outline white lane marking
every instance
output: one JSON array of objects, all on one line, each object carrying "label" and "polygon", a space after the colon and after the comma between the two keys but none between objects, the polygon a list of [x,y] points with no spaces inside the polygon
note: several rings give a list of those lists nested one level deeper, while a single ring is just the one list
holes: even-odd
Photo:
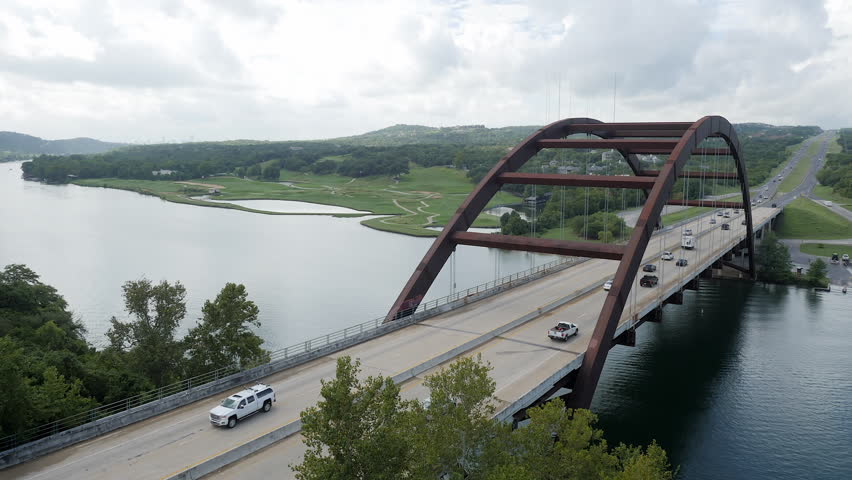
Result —
[{"label": "white lane marking", "polygon": [[191,420],[197,420],[197,417],[190,417],[178,422],[160,428],[113,446],[90,454],[69,462],[59,465],[54,468],[36,474],[28,478],[37,478],[67,467],[87,459],[94,456],[99,455],[117,448],[139,440]]}]

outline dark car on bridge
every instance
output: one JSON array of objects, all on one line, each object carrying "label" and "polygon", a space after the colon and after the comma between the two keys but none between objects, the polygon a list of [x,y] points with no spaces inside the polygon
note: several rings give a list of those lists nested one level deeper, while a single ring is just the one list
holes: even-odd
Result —
[{"label": "dark car on bridge", "polygon": [[644,275],[640,280],[640,286],[645,287],[655,287],[658,283],[658,277],[654,275]]},{"label": "dark car on bridge", "polygon": [[721,226],[722,230],[730,230],[730,225],[726,223]]},{"label": "dark car on bridge", "polygon": [[652,264],[647,264],[643,266],[643,271],[646,272],[655,272],[657,268],[656,265]]},{"label": "dark car on bridge", "polygon": [[676,261],[676,266],[684,267],[688,265],[688,263],[686,259],[685,258],[681,258]]}]

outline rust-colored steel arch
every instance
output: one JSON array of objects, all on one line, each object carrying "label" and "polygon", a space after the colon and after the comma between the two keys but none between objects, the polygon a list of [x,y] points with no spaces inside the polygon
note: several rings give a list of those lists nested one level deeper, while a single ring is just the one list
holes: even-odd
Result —
[{"label": "rust-colored steel arch", "polygon": [[[739,142],[731,124],[721,116],[706,116],[695,122],[621,123],[605,123],[589,118],[574,118],[557,121],[533,133],[500,160],[489,172],[462,204],[427,252],[389,311],[386,322],[414,312],[457,245],[469,245],[619,260],[619,265],[611,288],[604,303],[569,400],[570,406],[587,408],[590,404],[614,334],[646,248],[665,204],[702,204],[688,201],[668,201],[676,178],[734,178],[733,174],[684,171],[684,167],[691,154],[731,155],[737,167],[736,178],[740,183],[743,202],[725,205],[729,207],[744,207],[747,231],[746,244],[749,251],[749,272],[754,276],[754,253],[752,219],[747,174],[740,152]],[[511,183],[643,189],[646,193],[646,201],[627,245],[600,244],[588,242],[574,242],[512,236],[480,234],[465,232],[504,183]],[[521,173],[517,171],[542,148],[610,148],[618,150],[626,159],[635,176],[553,175]],[[642,171],[636,155],[643,153],[665,153],[670,156],[660,171]],[[721,137],[727,145],[728,149],[699,149],[700,142],[710,137]],[[585,133],[599,138],[564,138],[577,133]]]}]

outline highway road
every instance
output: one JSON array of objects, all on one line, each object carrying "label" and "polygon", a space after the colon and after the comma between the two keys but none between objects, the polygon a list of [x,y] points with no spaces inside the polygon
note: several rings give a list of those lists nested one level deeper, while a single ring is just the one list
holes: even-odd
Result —
[{"label": "highway road", "polygon": [[[241,423],[234,429],[215,428],[207,421],[207,412],[218,400],[209,398],[0,472],[1,479],[145,479],[166,477],[217,454],[226,451],[298,418],[299,412],[317,401],[321,379],[333,377],[336,358],[345,355],[360,358],[364,375],[391,376],[423,363],[457,346],[535,311],[542,306],[574,294],[591,285],[599,285],[613,276],[618,262],[603,260],[590,260],[531,283],[297,367],[263,379],[276,388],[279,400],[270,413],[257,415]],[[493,374],[501,409],[516,400],[585,351],[604,298],[603,290],[595,289],[590,294],[580,297],[555,311],[532,320],[482,345],[466,354],[481,353],[494,367]],[[679,228],[656,235],[649,244],[646,260],[657,263],[662,286],[654,289],[634,287],[623,321],[645,305],[657,301],[666,285],[673,285],[701,260],[707,260],[712,253],[728,249],[742,235],[741,215],[730,220],[732,231],[722,231],[705,216]],[[299,437],[295,436],[279,443],[230,468],[236,473],[248,468],[246,475],[251,478],[264,469],[275,472],[277,479],[290,470],[284,466],[299,461],[303,450]],[[557,320],[571,320],[580,326],[580,335],[565,343],[551,342],[544,334]],[[691,228],[700,236],[696,250],[680,252],[679,247],[682,228]],[[428,395],[421,383],[424,374],[402,385],[405,397],[422,398]],[[684,268],[656,260],[662,250],[672,250],[676,258],[685,257],[691,266]],[[772,215],[775,209],[757,208],[754,212],[756,224]]]}]

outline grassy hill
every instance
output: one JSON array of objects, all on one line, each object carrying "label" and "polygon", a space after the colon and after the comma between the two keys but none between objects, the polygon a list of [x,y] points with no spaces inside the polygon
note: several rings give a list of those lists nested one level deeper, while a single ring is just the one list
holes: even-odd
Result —
[{"label": "grassy hill", "polygon": [[476,145],[516,145],[540,126],[515,126],[495,128],[487,128],[483,125],[470,125],[446,127],[434,127],[398,124],[393,126],[356,136],[344,137],[328,140],[333,142],[364,146],[394,146],[416,144],[453,144]]},{"label": "grassy hill", "polygon": [[122,146],[125,144],[105,142],[86,137],[57,140],[48,140],[33,136],[14,132],[0,131],[0,154],[4,152],[14,154],[34,155],[47,154],[57,155],[102,153]]}]

